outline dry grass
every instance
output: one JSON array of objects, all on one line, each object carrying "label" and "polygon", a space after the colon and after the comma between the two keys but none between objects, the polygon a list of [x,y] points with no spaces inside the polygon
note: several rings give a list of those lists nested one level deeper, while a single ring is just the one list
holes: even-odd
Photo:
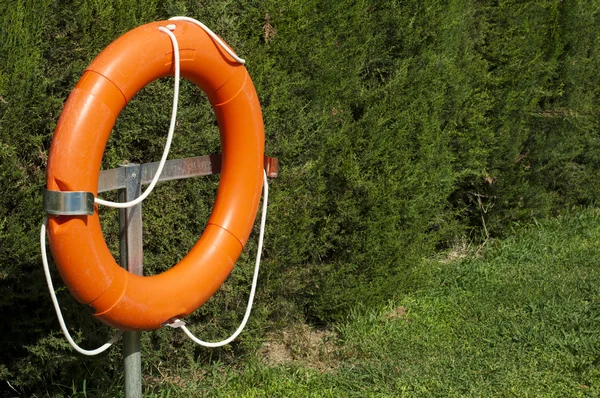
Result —
[{"label": "dry grass", "polygon": [[338,338],[335,332],[328,330],[317,330],[307,325],[303,324],[296,326],[290,327],[269,336],[263,345],[260,353],[265,363],[272,365],[293,364],[299,365],[321,371],[326,371],[336,368],[339,357],[337,344]]},{"label": "dry grass", "polygon": [[403,321],[408,322],[407,315],[407,310],[404,306],[400,306],[395,308],[391,311],[385,314],[385,318],[389,319],[394,320],[398,319]]},{"label": "dry grass", "polygon": [[474,250],[470,242],[466,238],[462,238],[456,240],[453,244],[451,249],[443,254],[439,261],[445,264],[449,264],[453,262],[458,261],[470,255],[474,255]]},{"label": "dry grass", "polygon": [[277,33],[276,29],[271,25],[270,14],[266,12],[263,26],[263,30],[265,42],[269,43],[273,40]]}]

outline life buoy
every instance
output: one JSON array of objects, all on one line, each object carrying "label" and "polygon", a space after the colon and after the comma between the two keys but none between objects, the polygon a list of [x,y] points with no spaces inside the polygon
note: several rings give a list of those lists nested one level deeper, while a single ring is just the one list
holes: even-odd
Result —
[{"label": "life buoy", "polygon": [[62,279],[77,300],[94,308],[96,317],[114,327],[130,330],[150,330],[160,328],[165,322],[188,315],[210,298],[230,273],[250,234],[256,215],[261,194],[264,158],[264,127],[257,94],[245,67],[234,60],[199,27],[186,21],[160,21],[141,26],[123,35],[103,50],[89,66],[70,95],[58,122],[51,145],[47,170],[47,189],[57,191],[88,191],[97,196],[99,175],[104,148],[119,113],[134,95],[153,80],[173,74],[174,66],[173,47],[168,36],[157,28],[172,23],[179,45],[181,75],[194,83],[206,93],[216,115],[220,131],[222,151],[221,175],[215,203],[206,227],[199,240],[180,262],[165,272],[155,276],[139,276],[131,274],[117,264],[110,252],[102,235],[97,206],[90,216],[49,215],[47,230],[51,250]]}]

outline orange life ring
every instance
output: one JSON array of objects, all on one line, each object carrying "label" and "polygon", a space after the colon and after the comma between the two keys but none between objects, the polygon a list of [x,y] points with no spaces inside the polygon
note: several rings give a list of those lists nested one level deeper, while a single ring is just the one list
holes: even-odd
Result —
[{"label": "orange life ring", "polygon": [[264,159],[264,127],[257,94],[245,67],[234,60],[198,26],[184,21],[160,21],[141,26],[123,35],[111,44],[91,63],[70,95],[57,124],[50,150],[47,171],[47,189],[57,191],[88,191],[97,196],[99,175],[104,148],[117,117],[128,101],[141,89],[154,80],[174,73],[174,58],[172,44],[168,36],[158,30],[158,26],[176,25],[174,32],[179,42],[181,75],[194,83],[205,92],[215,112],[220,130],[222,153],[221,176],[215,204],[203,234],[187,255],[176,265],[162,274],[151,276],[135,276],[118,265],[111,254],[102,235],[97,206],[91,216],[49,215],[48,228],[50,247],[60,274],[75,298],[95,309],[95,316],[111,326],[131,330],[149,330],[160,328],[165,322],[188,315],[210,298],[230,273],[250,234],[256,215],[261,194]]}]

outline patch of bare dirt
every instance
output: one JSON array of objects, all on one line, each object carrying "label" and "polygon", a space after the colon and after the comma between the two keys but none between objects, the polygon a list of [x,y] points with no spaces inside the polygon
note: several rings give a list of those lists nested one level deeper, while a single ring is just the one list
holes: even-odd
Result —
[{"label": "patch of bare dirt", "polygon": [[407,310],[404,306],[400,306],[396,308],[395,308],[391,311],[386,314],[385,313],[385,318],[394,320],[397,319],[404,320],[402,321],[408,322],[407,315]]},{"label": "patch of bare dirt", "polygon": [[446,255],[442,258],[440,260],[442,263],[447,264],[460,260],[468,256],[473,251],[470,243],[462,239],[455,242],[450,251],[448,251]]},{"label": "patch of bare dirt", "polygon": [[327,371],[337,367],[338,357],[336,343],[338,339],[335,332],[327,330],[318,330],[306,325],[300,325],[284,329],[269,336],[263,345],[261,351],[261,355],[265,362],[273,365],[290,364],[297,364],[322,371]]},{"label": "patch of bare dirt", "polygon": [[262,28],[263,30],[264,38],[267,43],[271,42],[275,37],[277,33],[276,29],[271,25],[270,14],[266,12],[265,17]]}]

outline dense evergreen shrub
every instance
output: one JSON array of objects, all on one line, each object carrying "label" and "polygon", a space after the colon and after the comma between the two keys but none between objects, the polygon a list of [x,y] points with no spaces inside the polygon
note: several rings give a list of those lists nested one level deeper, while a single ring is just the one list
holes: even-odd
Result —
[{"label": "dense evergreen shrub", "polygon": [[[109,43],[125,32],[144,23],[182,13],[203,20],[244,57],[261,100],[267,136],[266,151],[280,160],[281,177],[273,181],[263,267],[257,301],[248,331],[233,347],[212,352],[193,347],[180,333],[167,330],[144,334],[145,374],[154,373],[161,362],[171,367],[187,366],[191,361],[220,358],[250,348],[274,324],[301,317],[320,324],[341,317],[355,302],[377,303],[410,286],[405,282],[413,264],[461,236],[482,237],[502,234],[509,222],[550,215],[572,206],[593,203],[600,193],[599,84],[599,27],[597,6],[584,1],[545,0],[536,2],[492,1],[345,1],[339,2],[266,0],[261,2],[155,1],[11,0],[0,3],[0,190],[0,306],[4,342],[0,347],[0,377],[25,394],[45,390],[57,395],[64,384],[87,382],[101,386],[119,381],[119,350],[94,359],[83,359],[72,353],[61,337],[44,284],[37,241],[48,148],[63,103],[88,63]],[[160,272],[177,262],[200,236],[213,202],[219,177],[163,183],[144,204],[144,259],[147,272]],[[120,115],[106,149],[103,168],[113,168],[124,162],[150,162],[160,157],[169,121],[173,80],[166,77],[144,88]],[[230,278],[211,301],[189,318],[199,336],[217,339],[235,328],[243,313],[256,245],[252,240]],[[202,92],[185,82],[171,159],[219,152],[218,127]],[[70,324],[86,347],[99,344],[109,335],[108,328],[100,327],[60,286],[59,293]],[[103,229],[115,256],[118,246],[116,211],[102,209]]]}]

